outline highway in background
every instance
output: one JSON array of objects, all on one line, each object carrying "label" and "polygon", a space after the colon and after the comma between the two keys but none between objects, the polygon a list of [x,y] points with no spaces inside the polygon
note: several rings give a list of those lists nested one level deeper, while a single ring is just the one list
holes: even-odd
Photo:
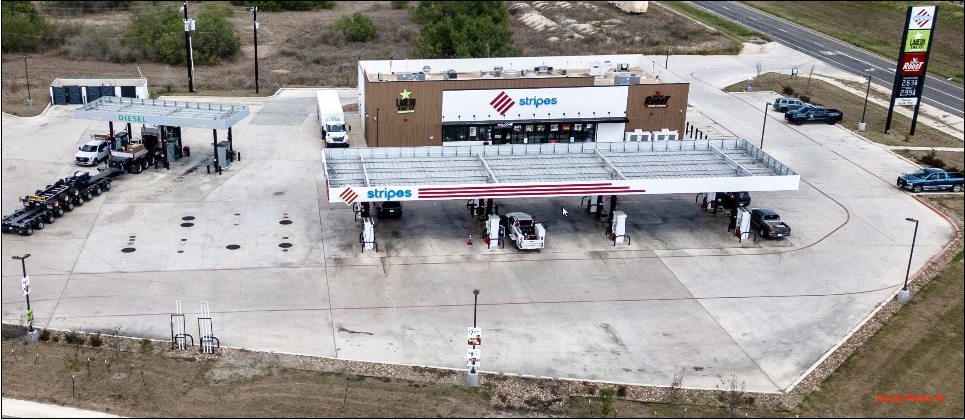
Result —
[{"label": "highway in background", "polygon": [[[855,75],[865,77],[870,74],[874,82],[891,90],[894,82],[897,60],[882,56],[805,27],[763,12],[738,2],[694,1],[693,5],[771,36],[777,42],[814,57]],[[959,117],[965,116],[965,92],[962,85],[928,72],[922,96],[922,102]],[[893,30],[901,31],[901,27]],[[801,69],[802,74],[807,69]]]}]

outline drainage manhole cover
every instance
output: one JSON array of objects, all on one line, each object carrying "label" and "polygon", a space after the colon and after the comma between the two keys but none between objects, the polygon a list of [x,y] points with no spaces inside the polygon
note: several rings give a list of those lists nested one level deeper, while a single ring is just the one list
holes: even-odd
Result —
[{"label": "drainage manhole cover", "polygon": [[289,248],[293,246],[291,243],[281,243],[280,242],[279,247],[284,248]]},{"label": "drainage manhole cover", "polygon": [[127,245],[134,245],[134,242],[128,242]]},{"label": "drainage manhole cover", "polygon": [[131,247],[127,248],[124,248],[120,251],[123,253],[131,253],[135,251],[136,251],[136,249]]},{"label": "drainage manhole cover", "polygon": [[241,246],[239,245],[231,244],[233,245],[228,245],[226,248],[230,250],[236,250],[241,248]]},{"label": "drainage manhole cover", "polygon": [[187,221],[193,220],[196,218],[193,216],[186,216],[181,219]]},{"label": "drainage manhole cover", "polygon": [[286,248],[287,249],[283,249],[283,252],[287,252],[290,250]]},{"label": "drainage manhole cover", "polygon": [[283,220],[279,222],[279,223],[283,225],[289,225],[293,223],[291,220]]},{"label": "drainage manhole cover", "polygon": [[191,227],[195,225],[192,223],[183,223],[182,222],[181,227]]}]

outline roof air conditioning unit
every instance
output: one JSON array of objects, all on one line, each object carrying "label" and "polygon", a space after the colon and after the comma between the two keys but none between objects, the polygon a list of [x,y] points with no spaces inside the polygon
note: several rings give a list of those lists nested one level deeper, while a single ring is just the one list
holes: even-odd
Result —
[{"label": "roof air conditioning unit", "polygon": [[415,80],[415,76],[413,73],[409,72],[398,72],[396,73],[397,77],[397,81],[406,81]]},{"label": "roof air conditioning unit", "polygon": [[430,74],[431,68],[431,67],[427,65],[423,67],[422,71],[426,74]]},{"label": "roof air conditioning unit", "polygon": [[424,81],[426,78],[427,73],[423,72],[417,72],[419,73],[414,73],[415,80],[419,80]]},{"label": "roof air conditioning unit", "polygon": [[635,142],[644,141],[651,141],[652,137],[650,131],[644,131],[640,129],[636,129],[632,132],[625,132],[625,141],[637,141]]},{"label": "roof air conditioning unit", "polygon": [[526,69],[521,69],[519,73],[519,76],[524,77],[528,74],[528,70]]},{"label": "roof air conditioning unit", "polygon": [[505,78],[516,78],[519,76],[519,72],[513,69],[507,69],[503,71],[502,72],[502,77]]},{"label": "roof air conditioning unit", "polygon": [[606,70],[601,63],[597,62],[590,62],[587,72],[588,76],[593,76],[597,78],[603,78],[606,72]]},{"label": "roof air conditioning unit", "polygon": [[544,74],[545,74],[549,73],[549,69],[547,66],[543,65],[536,68],[537,72],[537,73]]},{"label": "roof air conditioning unit", "polygon": [[628,72],[630,67],[629,63],[619,63],[618,66],[618,71],[623,72]]},{"label": "roof air conditioning unit", "polygon": [[560,69],[559,72],[560,75],[566,75],[567,73],[567,69]]},{"label": "roof air conditioning unit", "polygon": [[450,69],[443,73],[444,76],[444,80],[453,80],[457,78],[457,73],[454,69]]},{"label": "roof air conditioning unit", "polygon": [[670,140],[679,140],[679,135],[678,131],[674,130],[672,131],[665,128],[660,131],[654,131],[653,134],[655,141]]},{"label": "roof air conditioning unit", "polygon": [[378,80],[379,81],[383,81],[383,76],[382,72],[378,72],[377,76]]},{"label": "roof air conditioning unit", "polygon": [[495,66],[492,73],[494,77],[500,77],[503,70],[503,67],[501,66]]},{"label": "roof air conditioning unit", "polygon": [[614,85],[633,85],[640,84],[641,79],[639,75],[633,74],[616,74],[614,77]]}]

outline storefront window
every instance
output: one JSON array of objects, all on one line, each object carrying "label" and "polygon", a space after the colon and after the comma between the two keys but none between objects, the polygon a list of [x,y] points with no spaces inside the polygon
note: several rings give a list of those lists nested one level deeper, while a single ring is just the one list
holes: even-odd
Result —
[{"label": "storefront window", "polygon": [[592,123],[566,122],[554,122],[550,123],[503,123],[491,125],[443,126],[443,141],[447,142],[458,141],[491,141],[495,144],[513,144],[588,142],[594,142],[596,124]]}]

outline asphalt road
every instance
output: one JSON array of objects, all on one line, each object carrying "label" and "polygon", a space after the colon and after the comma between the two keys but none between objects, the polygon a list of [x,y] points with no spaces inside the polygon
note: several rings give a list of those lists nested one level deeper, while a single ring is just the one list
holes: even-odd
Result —
[{"label": "asphalt road", "polygon": [[[870,73],[875,83],[890,89],[893,85],[897,61],[851,45],[839,40],[737,2],[697,1],[691,3],[698,7],[771,36],[776,41],[860,77]],[[924,88],[922,102],[959,117],[965,116],[965,91],[961,85],[928,72]],[[803,74],[808,69],[799,69]]]}]

